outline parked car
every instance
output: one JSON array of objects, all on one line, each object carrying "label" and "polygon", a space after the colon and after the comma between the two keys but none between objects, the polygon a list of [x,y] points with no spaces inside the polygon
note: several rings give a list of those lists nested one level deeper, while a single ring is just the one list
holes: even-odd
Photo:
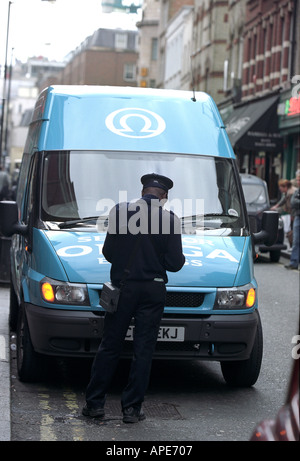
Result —
[{"label": "parked car", "polygon": [[294,361],[290,380],[285,404],[280,408],[276,416],[272,419],[265,419],[258,424],[252,434],[250,441],[299,441],[299,362],[299,358],[295,358]]},{"label": "parked car", "polygon": [[[243,189],[246,203],[246,207],[248,215],[250,218],[255,218],[256,229],[253,229],[254,232],[258,232],[261,230],[262,218],[263,212],[270,209],[270,204],[267,186],[266,182],[260,178],[249,174],[240,174]],[[257,245],[257,250],[262,253],[270,252],[270,258],[272,262],[278,262],[281,254],[281,250],[288,248],[284,243],[284,227],[282,218],[279,216],[278,229],[278,234],[276,243],[271,246],[267,246],[264,244]]]}]

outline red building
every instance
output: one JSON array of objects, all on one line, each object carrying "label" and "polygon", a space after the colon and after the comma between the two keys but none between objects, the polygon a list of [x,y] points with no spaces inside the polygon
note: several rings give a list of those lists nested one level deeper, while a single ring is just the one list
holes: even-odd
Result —
[{"label": "red building", "polygon": [[248,0],[246,10],[246,17],[244,31],[244,51],[242,85],[242,99],[248,99],[254,96],[260,96],[284,87],[291,77],[290,73],[292,65],[292,47],[294,30],[293,17],[295,2],[287,0]]},{"label": "red building", "polygon": [[235,104],[232,112],[225,122],[232,145],[237,155],[240,171],[255,174],[268,182],[270,198],[277,198],[278,192],[277,182],[281,177],[293,178],[299,162],[299,148],[300,144],[299,135],[299,114],[293,114],[289,118],[289,124],[283,123],[279,116],[282,106],[282,97],[283,93],[291,94],[293,90],[293,78],[300,70],[296,67],[300,64],[297,55],[299,48],[296,38],[298,33],[299,23],[299,1],[293,0],[247,0],[245,10],[245,20],[243,30],[243,53],[241,95],[241,101]]}]

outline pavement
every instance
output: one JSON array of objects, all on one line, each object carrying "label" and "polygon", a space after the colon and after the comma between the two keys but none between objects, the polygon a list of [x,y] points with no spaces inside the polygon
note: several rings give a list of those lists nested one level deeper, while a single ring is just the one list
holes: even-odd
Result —
[{"label": "pavement", "polygon": [[[0,441],[11,441],[11,412],[10,389],[11,388],[10,381],[10,339],[9,324],[8,320],[9,316],[9,285],[5,284],[0,284]],[[288,249],[281,253],[282,257],[289,259],[291,251],[290,251],[288,243]]]},{"label": "pavement", "polygon": [[11,441],[11,421],[10,417],[11,413],[10,402],[10,343],[8,319],[9,313],[9,285],[1,285],[0,294],[0,441]]}]

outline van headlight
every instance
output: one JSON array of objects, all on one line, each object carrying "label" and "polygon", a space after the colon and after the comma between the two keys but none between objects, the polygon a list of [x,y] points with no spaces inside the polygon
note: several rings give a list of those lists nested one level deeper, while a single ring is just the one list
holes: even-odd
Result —
[{"label": "van headlight", "polygon": [[44,278],[40,283],[41,294],[43,299],[47,302],[57,304],[80,305],[89,305],[89,298],[87,289],[86,285],[82,284],[63,282],[54,280],[49,278]]},{"label": "van headlight", "polygon": [[214,305],[214,309],[218,310],[222,310],[229,309],[227,310],[236,309],[248,309],[254,306],[256,299],[256,292],[255,288],[252,284],[248,284],[243,286],[230,288],[218,288]]}]

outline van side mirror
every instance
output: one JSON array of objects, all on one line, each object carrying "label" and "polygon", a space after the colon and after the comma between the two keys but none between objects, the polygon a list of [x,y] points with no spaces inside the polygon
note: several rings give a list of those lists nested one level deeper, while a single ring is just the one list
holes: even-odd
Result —
[{"label": "van side mirror", "polygon": [[263,242],[265,245],[270,246],[274,244],[277,240],[279,216],[278,212],[274,211],[264,211],[262,218],[262,224],[261,231],[253,234],[254,243],[258,243]]},{"label": "van side mirror", "polygon": [[9,237],[14,234],[18,234],[25,235],[28,230],[28,226],[20,224],[18,218],[18,206],[16,202],[12,201],[0,201],[0,231],[4,236]]}]

